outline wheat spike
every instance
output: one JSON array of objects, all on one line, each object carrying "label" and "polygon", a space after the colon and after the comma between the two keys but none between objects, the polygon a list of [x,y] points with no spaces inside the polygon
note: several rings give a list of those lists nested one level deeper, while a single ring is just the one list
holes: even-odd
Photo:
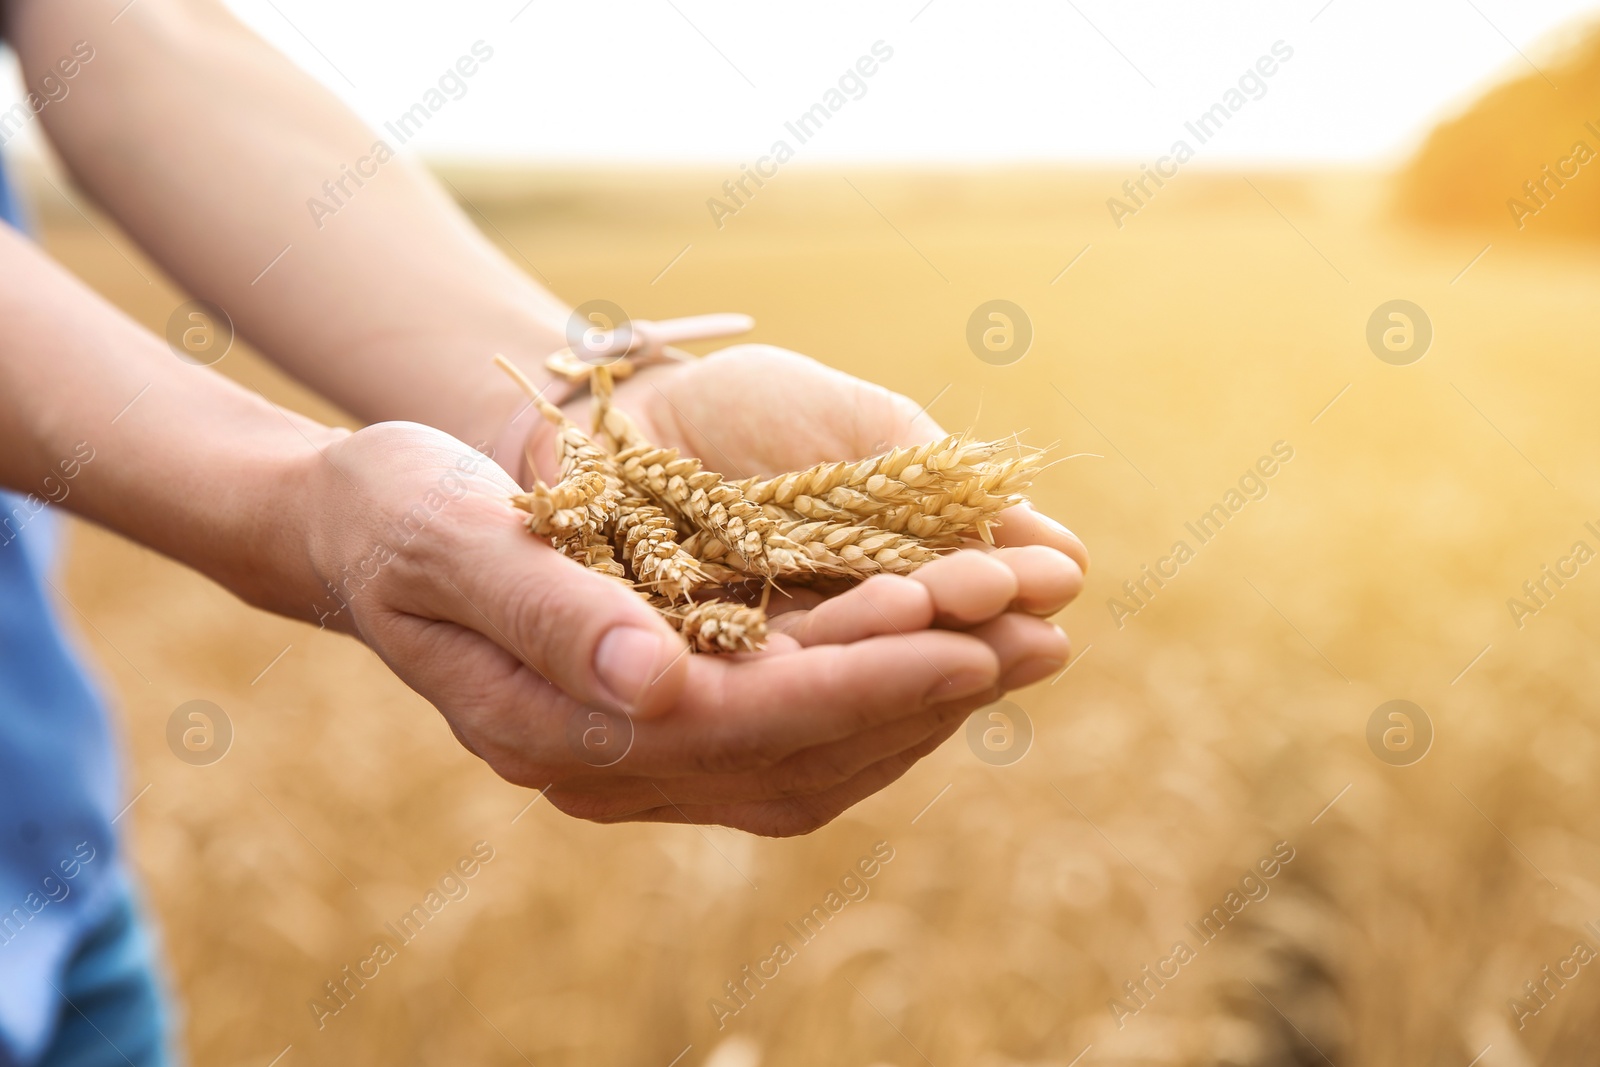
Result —
[{"label": "wheat spike", "polygon": [[752,573],[742,565],[746,562],[734,552],[729,545],[710,531],[693,531],[680,542],[683,550],[697,561],[698,565],[709,581],[716,584],[730,585],[756,580],[767,576]]},{"label": "wheat spike", "polygon": [[734,483],[751,502],[791,507],[799,496],[822,497],[836,488],[852,488],[883,504],[896,505],[910,502],[918,493],[956,485],[1012,444],[1008,442],[976,442],[961,433],[917,446],[899,448],[862,460],[825,463],[803,470],[763,479],[754,477]]},{"label": "wheat spike", "polygon": [[627,496],[622,499],[613,537],[631,565],[637,584],[656,591],[669,601],[684,600],[696,588],[710,580],[697,559],[677,544],[677,526],[664,510],[637,496]]},{"label": "wheat spike", "polygon": [[802,520],[779,524],[779,532],[796,543],[820,571],[863,579],[879,573],[907,574],[939,557],[939,550],[914,537],[873,527],[821,521]]},{"label": "wheat spike", "polygon": [[729,544],[710,531],[700,531],[683,540],[683,548],[699,559],[711,579],[725,584],[731,582],[730,572],[746,580],[759,578],[802,583],[821,579],[838,578],[859,581],[878,573],[907,574],[938,557],[942,548],[905,534],[860,525],[793,519],[780,523],[774,537],[794,547],[780,554],[770,552],[760,566],[739,555]]},{"label": "wheat spike", "polygon": [[659,610],[670,620],[696,651],[710,653],[754,652],[763,647],[767,634],[767,616],[761,608],[724,600],[699,601],[680,607],[653,601]]},{"label": "wheat spike", "polygon": [[[810,581],[831,578],[855,579],[867,576],[834,554],[801,544],[779,531],[766,537],[764,554],[754,558],[746,556],[712,530],[696,530],[688,534],[682,542],[684,549],[699,561],[709,580],[722,585],[759,580]],[[804,520],[784,520],[797,524]]]},{"label": "wheat spike", "polygon": [[905,503],[889,505],[857,489],[841,486],[828,491],[824,496],[796,496],[790,510],[796,517],[842,523],[866,523],[883,530],[906,533],[942,547],[952,546],[964,536],[976,535],[991,544],[994,515],[1025,500],[1023,493],[1038,472],[1038,454],[1031,453],[986,464],[945,488],[915,491]]},{"label": "wheat spike", "polygon": [[561,553],[591,569],[626,582],[632,586],[622,565],[616,561],[612,545],[600,534],[588,529],[580,529],[568,538],[556,541],[555,546]]},{"label": "wheat spike", "polygon": [[607,488],[604,476],[597,472],[578,473],[549,487],[536,477],[528,491],[511,496],[512,506],[528,513],[526,522],[529,529],[542,537],[562,537],[593,519],[591,507]]},{"label": "wheat spike", "polygon": [[[571,525],[553,532],[554,545],[565,554],[609,576],[625,578],[625,571],[615,560],[608,529],[615,524],[622,495],[621,482],[609,455],[597,446],[557,408],[544,399],[532,382],[504,357],[497,355],[494,362],[518,383],[544,418],[557,429],[556,445],[562,481],[548,492],[553,499],[556,489],[563,488],[563,496],[570,501],[579,494],[593,492],[581,507],[573,505],[551,511],[563,510]],[[521,495],[533,503],[541,498],[539,479],[535,478],[534,488]],[[529,470],[538,469],[531,451],[526,456]]]},{"label": "wheat spike", "polygon": [[771,521],[732,484],[725,481],[720,474],[705,469],[698,459],[682,456],[677,449],[643,445],[622,449],[615,457],[623,482],[637,491],[647,494],[695,528],[713,531],[746,559],[758,561],[766,554],[768,537],[775,532]]}]

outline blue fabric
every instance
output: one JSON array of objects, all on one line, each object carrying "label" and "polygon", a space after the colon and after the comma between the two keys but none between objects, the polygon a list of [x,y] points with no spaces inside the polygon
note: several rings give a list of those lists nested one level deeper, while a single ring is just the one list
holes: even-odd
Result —
[{"label": "blue fabric", "polygon": [[110,911],[91,928],[68,961],[53,993],[61,1009],[57,1029],[38,1067],[171,1067],[166,1045],[162,991],[155,978],[153,946],[130,892],[123,888]]},{"label": "blue fabric", "polygon": [[[51,604],[49,575],[56,553],[56,516],[46,503],[42,484],[35,495],[0,493],[0,1067],[37,1064],[70,1014],[60,994],[71,963],[127,902],[112,825],[122,796],[105,709],[63,635]],[[0,169],[0,206],[9,224],[19,224],[18,206]]]}]

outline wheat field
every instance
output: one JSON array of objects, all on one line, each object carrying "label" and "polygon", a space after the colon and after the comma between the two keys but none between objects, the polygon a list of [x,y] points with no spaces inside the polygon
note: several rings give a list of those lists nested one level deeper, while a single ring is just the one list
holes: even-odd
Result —
[{"label": "wheat field", "polygon": [[[1119,230],[1104,205],[1128,175],[1119,171],[786,171],[719,230],[703,204],[726,176],[708,172],[455,171],[450,175],[485,232],[567,299],[609,298],[640,318],[736,309],[756,317],[756,335],[908,393],[947,426],[1082,454],[1044,472],[1033,495],[1086,540],[1094,560],[1083,597],[1061,617],[1078,656],[1064,674],[1010,696],[1035,730],[1027,756],[1007,766],[985,764],[959,735],[898,782],[809,837],[771,842],[712,827],[584,825],[500,781],[456,744],[439,716],[353,641],[248,609],[192,573],[94,527],[74,527],[63,608],[113,695],[126,745],[131,849],[164,932],[193,1063],[210,1067],[322,1064],[757,1065],[1442,1064],[1592,1063],[1600,978],[1570,959],[1600,913],[1597,568],[1583,566],[1520,613],[1507,606],[1600,526],[1593,304],[1600,264],[1586,244],[1525,240],[1513,230],[1423,230],[1397,216],[1394,180],[1380,173],[1182,173]],[[101,218],[91,228],[45,186],[39,202],[51,251],[153,330],[184,299]],[[164,732],[174,707],[197,698],[224,708],[236,733],[225,760],[199,768],[173,757]],[[446,900],[424,927],[333,1015],[309,1006],[434,890]],[[1032,321],[1032,348],[1009,366],[981,361],[966,340],[971,312],[989,299],[1012,300]],[[1379,359],[1367,341],[1374,309],[1399,298],[1423,308],[1434,333],[1425,357],[1404,366]],[[1413,701],[1432,725],[1432,745],[1410,765],[1367,737],[1373,713],[1389,700]],[[240,348],[216,368],[313,415],[339,417]]]}]

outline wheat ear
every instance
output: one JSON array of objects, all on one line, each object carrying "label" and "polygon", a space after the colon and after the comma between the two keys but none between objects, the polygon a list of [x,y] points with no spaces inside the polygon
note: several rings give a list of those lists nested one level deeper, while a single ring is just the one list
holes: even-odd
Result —
[{"label": "wheat ear", "polygon": [[552,487],[535,477],[531,488],[510,498],[512,505],[528,514],[526,522],[530,530],[543,537],[565,536],[591,519],[590,507],[606,489],[605,477],[597,472],[587,472],[564,479]]},{"label": "wheat ear", "polygon": [[724,600],[701,601],[678,607],[651,601],[683,635],[697,652],[722,653],[752,652],[763,648],[768,633],[767,616],[761,608]]},{"label": "wheat ear", "polygon": [[615,541],[631,565],[635,579],[639,585],[654,590],[670,601],[683,600],[696,588],[710,581],[699,560],[678,545],[676,524],[664,510],[641,497],[629,495],[622,498],[614,534]]},{"label": "wheat ear", "polygon": [[[597,446],[555,406],[544,400],[536,386],[516,367],[502,356],[496,354],[495,363],[518,383],[541,415],[557,429],[556,447],[562,475],[561,485],[591,487],[598,478],[602,486],[579,511],[572,512],[574,522],[563,536],[554,539],[556,547],[565,554],[603,573],[616,577],[625,577],[625,571],[615,560],[609,532],[616,521],[622,494],[621,482],[609,455]],[[530,470],[535,467],[531,453],[528,457]]]},{"label": "wheat ear", "polygon": [[778,524],[778,532],[797,544],[819,572],[844,575],[856,579],[864,579],[878,573],[907,574],[939,557],[939,550],[912,536],[870,527],[831,522],[800,520]]},{"label": "wheat ear", "polygon": [[766,539],[774,532],[773,525],[756,505],[745,499],[738,489],[715,472],[707,470],[698,459],[681,455],[677,449],[646,445],[625,448],[615,458],[623,481],[635,490],[656,500],[693,527],[714,532],[746,559],[757,560],[766,554]]},{"label": "wheat ear", "polygon": [[829,490],[824,496],[797,496],[788,511],[805,519],[845,523],[863,523],[885,530],[909,534],[942,547],[952,546],[965,536],[976,536],[991,544],[995,515],[1026,500],[1024,493],[1038,472],[1038,453],[1032,453],[988,463],[939,489],[916,490],[901,504],[888,504],[857,489],[842,486]]},{"label": "wheat ear", "polygon": [[791,519],[780,522],[772,538],[794,547],[779,553],[771,552],[759,563],[744,557],[711,531],[698,531],[682,541],[684,548],[697,558],[711,580],[724,585],[737,580],[765,579],[803,584],[833,578],[856,582],[880,573],[907,574],[939,557],[944,546],[931,545],[909,535],[859,525]]},{"label": "wheat ear", "polygon": [[590,530],[582,530],[568,538],[556,541],[553,546],[564,555],[575,560],[590,569],[621,580],[629,585],[633,585],[622,565],[616,561],[613,546],[605,537]]},{"label": "wheat ear", "polygon": [[854,489],[880,504],[895,506],[911,502],[920,493],[957,486],[1011,443],[974,441],[964,434],[955,434],[913,447],[903,447],[860,460],[827,463],[765,479],[749,478],[734,484],[754,503],[792,507],[798,496],[823,497],[836,488]]}]

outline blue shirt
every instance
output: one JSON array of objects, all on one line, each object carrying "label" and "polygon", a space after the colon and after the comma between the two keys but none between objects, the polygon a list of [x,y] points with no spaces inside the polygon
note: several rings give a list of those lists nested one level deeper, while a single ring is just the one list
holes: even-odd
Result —
[{"label": "blue shirt", "polygon": [[[42,482],[30,496],[0,491],[0,1067],[29,1063],[42,1053],[65,1003],[58,990],[63,964],[88,931],[118,899],[113,823],[122,802],[108,721],[101,701],[65,639],[52,606],[50,578],[56,555],[58,517],[46,500],[47,488]],[[0,217],[20,229],[22,221],[16,200],[0,168]]]}]

